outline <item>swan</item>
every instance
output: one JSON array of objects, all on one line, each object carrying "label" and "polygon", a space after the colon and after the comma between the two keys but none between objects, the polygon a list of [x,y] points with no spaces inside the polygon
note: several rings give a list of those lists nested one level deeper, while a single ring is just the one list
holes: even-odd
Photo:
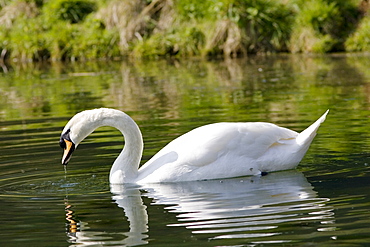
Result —
[{"label": "swan", "polygon": [[60,145],[64,150],[62,164],[67,165],[74,151],[83,139],[100,126],[112,126],[121,131],[125,140],[124,148],[114,162],[111,168],[109,178],[111,184],[137,183],[138,184],[217,179],[262,174],[274,171],[293,169],[297,166],[307,151],[321,123],[325,121],[328,110],[315,122],[301,133],[269,123],[261,122],[239,122],[231,123],[225,122],[206,125],[196,128],[175,139],[168,144],[143,165],[139,168],[144,145],[141,132],[138,126],[130,116],[119,110],[105,108],[86,110],[78,113],[70,119],[63,129],[60,139]]}]

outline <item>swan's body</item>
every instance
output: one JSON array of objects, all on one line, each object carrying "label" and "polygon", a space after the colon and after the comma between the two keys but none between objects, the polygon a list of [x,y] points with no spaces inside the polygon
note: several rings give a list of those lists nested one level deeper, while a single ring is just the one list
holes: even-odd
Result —
[{"label": "swan's body", "polygon": [[128,115],[118,110],[102,108],[84,111],[77,114],[68,122],[62,133],[60,144],[65,150],[62,163],[67,164],[73,151],[82,140],[100,126],[111,126],[120,130],[126,139],[124,148],[113,164],[110,173],[110,183],[143,183],[170,182],[226,178],[258,174],[265,172],[292,169],[296,167],[307,151],[320,125],[325,120],[328,110],[318,120],[305,130],[300,133],[269,123],[258,122],[244,123],[217,123],[203,126],[195,129],[177,138],[168,144],[139,169],[143,148],[142,136],[138,126]]}]

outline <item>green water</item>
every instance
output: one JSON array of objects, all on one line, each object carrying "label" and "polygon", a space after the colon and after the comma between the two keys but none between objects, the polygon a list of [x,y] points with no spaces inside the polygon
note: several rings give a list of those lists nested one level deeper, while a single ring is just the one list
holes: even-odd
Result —
[{"label": "green water", "polygon": [[[370,157],[369,125],[370,91],[370,57],[358,55],[304,56],[279,56],[254,57],[244,60],[216,61],[182,60],[142,62],[107,62],[42,65],[32,64],[2,67],[0,78],[0,189],[1,228],[0,235],[0,246],[131,246],[135,245],[166,246],[301,246],[308,244],[315,246],[365,246],[370,240]],[[111,107],[125,111],[137,122],[143,133],[145,147],[142,164],[172,139],[194,128],[208,123],[226,121],[265,121],[301,131],[328,109],[331,111],[306,155],[296,170],[269,174],[262,177],[249,177],[221,180],[157,185],[142,187],[109,187],[108,176],[110,167],[123,145],[123,139],[119,131],[109,127],[100,128],[86,139],[74,153],[66,172],[60,163],[62,152],[58,144],[60,133],[69,118],[79,111],[98,107]]]}]

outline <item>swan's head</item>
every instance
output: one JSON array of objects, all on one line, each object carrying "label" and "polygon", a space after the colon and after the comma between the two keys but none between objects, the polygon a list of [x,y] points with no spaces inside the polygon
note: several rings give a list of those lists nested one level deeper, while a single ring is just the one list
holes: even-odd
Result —
[{"label": "swan's head", "polygon": [[95,109],[93,110],[88,110],[78,113],[73,117],[69,121],[64,128],[61,135],[59,143],[62,149],[64,149],[64,153],[62,159],[62,164],[67,165],[74,151],[82,140],[86,138],[90,134],[99,126],[99,118],[100,120],[103,109]]},{"label": "swan's head", "polygon": [[71,132],[69,128],[67,131],[63,132],[59,142],[60,146],[64,149],[64,153],[62,159],[62,163],[63,165],[67,165],[72,155],[72,154],[76,147],[76,145],[71,139],[70,134]]}]

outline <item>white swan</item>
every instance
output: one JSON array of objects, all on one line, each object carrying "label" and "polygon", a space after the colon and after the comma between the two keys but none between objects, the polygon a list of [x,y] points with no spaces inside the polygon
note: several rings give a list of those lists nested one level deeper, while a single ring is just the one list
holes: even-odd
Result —
[{"label": "white swan", "polygon": [[326,119],[327,111],[312,125],[300,133],[269,123],[258,122],[242,123],[218,123],[206,125],[195,129],[177,138],[168,144],[139,169],[143,148],[143,142],[141,132],[134,120],[122,111],[112,109],[102,108],[101,109],[87,110],[76,114],[66,125],[61,135],[60,145],[64,150],[62,164],[66,166],[73,152],[80,142],[97,128],[103,126],[112,126],[121,131],[125,139],[125,146],[115,161],[110,172],[110,183],[114,184],[129,183],[147,183],[184,181],[226,178],[241,176],[261,174],[266,172],[292,169],[296,167],[307,151],[320,125]]}]

